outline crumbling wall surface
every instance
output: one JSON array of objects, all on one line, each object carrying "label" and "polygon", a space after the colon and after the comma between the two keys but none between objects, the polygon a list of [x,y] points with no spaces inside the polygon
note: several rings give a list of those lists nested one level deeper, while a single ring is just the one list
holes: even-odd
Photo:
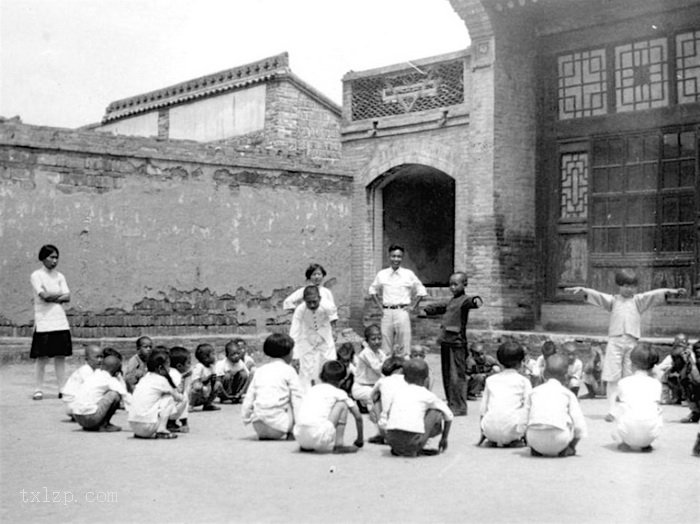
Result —
[{"label": "crumbling wall surface", "polygon": [[36,258],[40,245],[51,242],[61,250],[59,270],[64,273],[73,294],[68,314],[75,336],[134,336],[142,331],[165,334],[183,334],[191,332],[250,332],[287,323],[291,317],[280,308],[286,294],[304,282],[304,270],[311,260],[324,264],[343,316],[349,300],[350,197],[351,179],[322,165],[283,155],[195,144],[44,128],[15,124],[0,124],[0,335],[24,335],[30,332],[33,319],[29,274],[41,264]]}]

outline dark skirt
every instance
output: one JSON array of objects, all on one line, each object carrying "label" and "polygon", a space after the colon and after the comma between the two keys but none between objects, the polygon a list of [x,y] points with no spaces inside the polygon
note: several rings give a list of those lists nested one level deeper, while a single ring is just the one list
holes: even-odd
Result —
[{"label": "dark skirt", "polygon": [[30,353],[30,358],[54,357],[59,356],[68,356],[72,355],[72,344],[71,335],[69,330],[61,330],[63,331],[41,332],[34,331]]}]

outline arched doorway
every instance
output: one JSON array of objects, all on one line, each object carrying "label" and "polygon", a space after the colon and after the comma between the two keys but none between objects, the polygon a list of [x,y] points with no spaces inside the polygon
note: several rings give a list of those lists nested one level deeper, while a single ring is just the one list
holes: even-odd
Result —
[{"label": "arched doorway", "polygon": [[404,266],[412,269],[426,286],[437,287],[447,286],[449,277],[454,268],[455,216],[455,180],[438,169],[419,164],[404,164],[388,170],[375,183],[373,189],[375,206],[374,215],[375,247],[381,247],[380,255],[382,262],[386,260],[386,251],[391,243],[405,246]]}]

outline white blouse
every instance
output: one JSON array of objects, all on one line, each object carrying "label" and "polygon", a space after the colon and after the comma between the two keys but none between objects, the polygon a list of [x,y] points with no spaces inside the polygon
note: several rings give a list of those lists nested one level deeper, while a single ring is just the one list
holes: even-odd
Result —
[{"label": "white blouse", "polygon": [[42,267],[33,272],[30,279],[34,294],[35,332],[47,332],[68,330],[69,326],[67,318],[62,304],[44,301],[38,294],[42,292],[66,294],[69,293],[69,289],[62,273]]}]

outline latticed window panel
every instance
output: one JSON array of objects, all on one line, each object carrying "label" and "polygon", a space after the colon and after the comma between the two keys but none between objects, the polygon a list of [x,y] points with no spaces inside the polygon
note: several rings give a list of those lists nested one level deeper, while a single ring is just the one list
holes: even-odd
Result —
[{"label": "latticed window panel", "polygon": [[651,40],[641,41],[615,47],[615,78],[616,108],[618,112],[625,112],[667,106],[669,102],[668,85],[667,41],[664,37]]},{"label": "latticed window panel", "polygon": [[577,152],[575,153],[566,153],[561,155],[561,218],[565,219],[574,218],[586,218],[588,213],[588,174],[589,168],[587,152]]},{"label": "latticed window panel", "polygon": [[395,74],[357,79],[351,82],[352,96],[351,104],[352,112],[352,120],[358,120],[398,115],[456,105],[464,103],[464,61],[462,59],[437,64],[425,65]]},{"label": "latticed window panel", "polygon": [[607,86],[606,57],[604,49],[596,49],[570,54],[558,56],[558,98],[559,116],[561,120],[598,115],[607,114]]},{"label": "latticed window panel", "polygon": [[691,32],[683,33],[676,36],[676,64],[678,99],[678,103],[687,103],[700,101],[700,30]]}]

